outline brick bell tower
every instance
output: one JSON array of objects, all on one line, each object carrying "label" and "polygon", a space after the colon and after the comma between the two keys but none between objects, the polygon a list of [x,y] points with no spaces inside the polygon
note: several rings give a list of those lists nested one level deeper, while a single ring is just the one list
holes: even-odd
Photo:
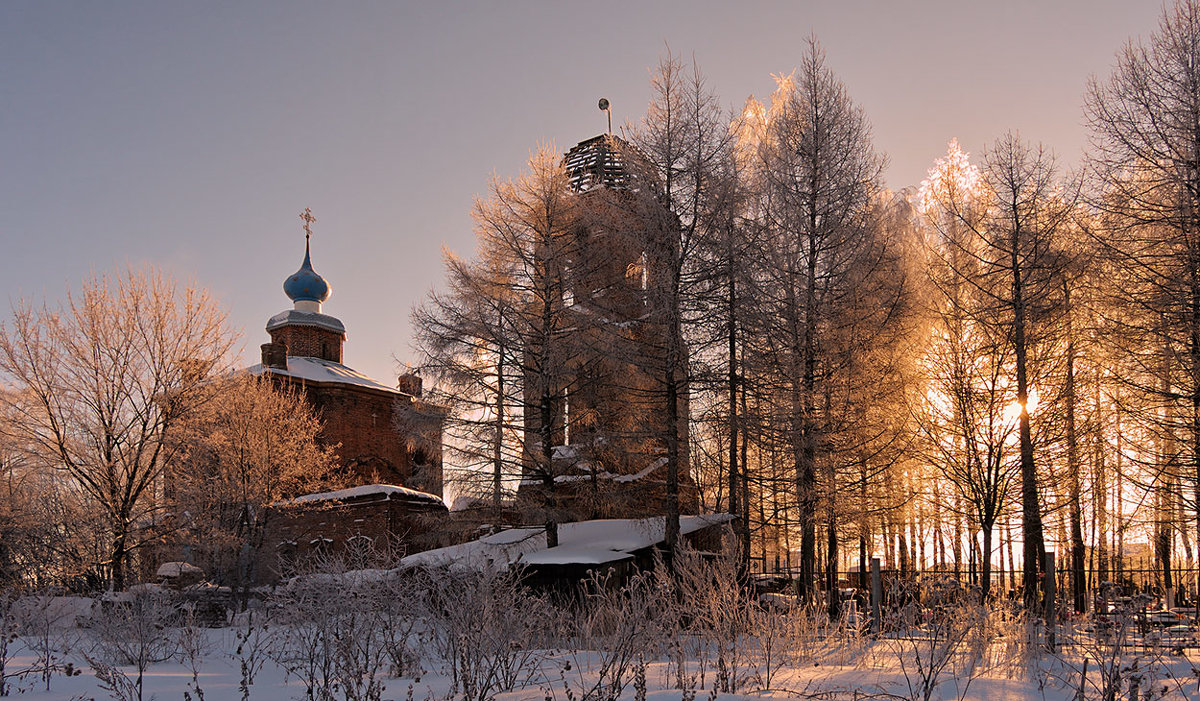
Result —
[{"label": "brick bell tower", "polygon": [[327,281],[313,270],[310,255],[311,224],[316,221],[307,207],[301,217],[304,222],[306,246],[304,258],[299,270],[285,280],[283,287],[285,294],[294,302],[294,308],[275,315],[268,322],[266,328],[272,341],[262,346],[263,366],[286,369],[288,356],[308,357],[341,363],[346,336],[344,324],[337,318],[321,313],[322,305],[331,295],[331,288]]}]

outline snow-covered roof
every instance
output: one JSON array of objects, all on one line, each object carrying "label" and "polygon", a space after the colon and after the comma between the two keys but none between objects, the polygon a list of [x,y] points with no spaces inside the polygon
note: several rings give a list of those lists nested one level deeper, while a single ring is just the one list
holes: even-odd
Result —
[{"label": "snow-covered roof", "polygon": [[[580,460],[571,466],[578,472],[557,475],[553,478],[555,483],[589,482],[593,480],[604,481],[609,481],[620,484],[632,483],[646,478],[666,465],[668,459],[664,457],[656,460],[645,468],[636,473],[630,474],[618,474],[603,470],[595,470],[591,461]],[[535,475],[528,474],[522,477],[521,486],[532,486],[541,484],[541,478]],[[554,446],[554,460],[566,456],[565,452],[560,454],[560,448],[574,448],[574,446]],[[577,456],[579,452],[575,451],[569,456]]]},{"label": "snow-covered roof", "polygon": [[345,489],[304,495],[288,500],[286,504],[307,503],[330,501],[340,501],[376,495],[381,495],[388,499],[395,498],[403,498],[434,502],[439,504],[443,503],[441,498],[435,495],[401,486],[384,484],[371,484]]},{"label": "snow-covered roof", "polygon": [[286,325],[318,327],[338,333],[345,334],[345,328],[343,323],[335,317],[321,313],[297,309],[287,309],[273,316],[267,321],[266,330],[271,331]]},{"label": "snow-covered roof", "polygon": [[185,562],[175,561],[177,562],[167,562],[160,565],[156,572],[156,576],[172,578],[180,577],[186,574],[203,576],[204,573],[202,569],[192,564]]},{"label": "snow-covered roof", "polygon": [[301,379],[307,382],[352,385],[370,388],[395,394],[404,394],[397,389],[383,384],[359,372],[339,363],[314,357],[291,356],[287,358],[287,369],[264,367],[260,364],[247,368],[250,373],[257,375],[267,372],[273,374]]},{"label": "snow-covered roof", "polygon": [[585,546],[565,547],[561,546],[525,554],[521,559],[521,564],[530,565],[605,564],[633,558],[632,554],[614,550],[604,547],[591,547]]},{"label": "snow-covered roof", "polygon": [[[559,546],[547,549],[544,528],[514,528],[498,532],[467,543],[410,555],[401,561],[401,566],[452,566],[472,569],[505,568],[514,564],[601,564],[631,558],[633,553],[661,542],[665,536],[665,520],[661,517],[643,519],[604,519],[561,524],[558,528]],[[725,514],[680,516],[680,535],[687,535],[709,526],[729,522],[733,517]]]}]

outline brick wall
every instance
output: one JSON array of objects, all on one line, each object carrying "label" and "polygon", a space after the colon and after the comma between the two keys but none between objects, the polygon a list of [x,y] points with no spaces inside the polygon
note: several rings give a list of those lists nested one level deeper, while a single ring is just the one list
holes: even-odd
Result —
[{"label": "brick wall", "polygon": [[441,444],[440,426],[429,427],[433,434],[427,437],[431,446],[428,450],[410,450],[408,436],[397,424],[398,412],[402,412],[412,401],[407,397],[351,385],[326,385],[309,384],[304,387],[308,400],[325,425],[318,439],[325,445],[340,444],[336,449],[340,464],[352,473],[351,482],[355,484],[383,483],[404,486],[442,496],[442,471],[440,451],[434,447]]},{"label": "brick wall", "polygon": [[[426,501],[392,498],[382,493],[340,501],[308,502],[273,506],[267,516],[267,524],[256,577],[259,583],[269,583],[316,563],[322,557],[347,558],[350,565],[391,565],[390,559],[444,545],[440,538],[440,524],[446,520],[448,512],[445,506]],[[383,558],[381,562],[354,562],[365,557]]]},{"label": "brick wall", "polygon": [[288,356],[312,357],[342,363],[344,334],[313,326],[287,325],[270,331],[272,342],[286,344]]}]

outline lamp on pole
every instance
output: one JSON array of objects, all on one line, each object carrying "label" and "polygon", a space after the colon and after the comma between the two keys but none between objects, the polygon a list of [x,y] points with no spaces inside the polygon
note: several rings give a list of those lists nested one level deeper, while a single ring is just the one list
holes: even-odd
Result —
[{"label": "lamp on pole", "polygon": [[612,134],[611,123],[611,113],[609,100],[603,97],[599,99],[598,108],[602,111],[606,113],[608,126],[607,132],[610,136]]}]

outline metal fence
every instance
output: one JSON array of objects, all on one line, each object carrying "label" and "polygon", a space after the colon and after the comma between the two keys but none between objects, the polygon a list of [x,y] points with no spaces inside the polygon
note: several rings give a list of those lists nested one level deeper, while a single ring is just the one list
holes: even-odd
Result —
[{"label": "metal fence", "polygon": [[[1085,595],[1085,611],[1092,611],[1104,586],[1123,598],[1141,594],[1153,596],[1157,606],[1164,608],[1196,606],[1200,567],[1172,567],[1168,588],[1163,569],[1147,567],[1096,568],[1086,566],[1083,572]],[[977,587],[981,585],[980,573],[970,568],[910,568],[905,571],[881,566],[883,581],[930,581],[936,579],[954,579],[966,586]],[[800,567],[773,568],[761,557],[751,558],[751,571],[761,581],[774,579],[776,590],[799,589]],[[994,570],[990,574],[992,596],[1019,599],[1023,586],[1023,570]],[[1054,581],[1058,599],[1072,603],[1074,595],[1074,573],[1064,566],[1068,564],[1056,558]],[[837,571],[838,586],[845,589],[870,590],[870,571],[863,572],[856,568]],[[826,589],[826,571],[818,569],[814,574],[814,589],[822,591]]]},{"label": "metal fence", "polygon": [[[1060,649],[1113,646],[1138,652],[1169,655],[1200,648],[1200,610],[1195,595],[1200,568],[1172,568],[1169,581],[1162,569],[1128,568],[1102,570],[1084,569],[1083,580],[1086,586],[1081,609],[1076,608],[1073,573],[1058,568],[1053,553],[1049,553],[1044,567],[1050,578],[1040,583],[1036,606],[1029,612],[1030,630],[1041,646]],[[947,582],[957,582],[963,590],[979,590],[978,572],[949,569],[894,570],[878,566],[877,559],[866,573],[858,570],[838,571],[838,600],[854,601],[854,607],[865,614],[866,627],[875,630],[886,629],[890,611],[895,611],[899,597],[909,597],[905,604],[923,605],[920,596],[931,586],[944,588]],[[992,572],[992,599],[1008,599],[1019,605],[1022,601],[1022,571]],[[794,570],[755,574],[756,583],[762,591],[800,592],[798,573]],[[814,574],[814,589],[820,597],[830,597],[825,571]]]}]

